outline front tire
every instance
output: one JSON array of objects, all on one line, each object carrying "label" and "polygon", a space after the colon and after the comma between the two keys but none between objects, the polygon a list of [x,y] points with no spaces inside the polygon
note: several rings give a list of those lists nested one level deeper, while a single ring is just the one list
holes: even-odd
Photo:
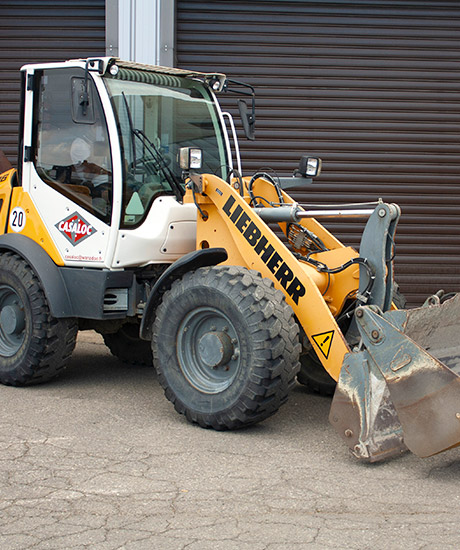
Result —
[{"label": "front tire", "polygon": [[40,282],[31,268],[23,259],[11,253],[1,253],[0,258],[0,383],[8,385],[21,386],[45,382],[55,377],[65,366],[70,357],[75,345],[78,327],[75,319],[56,319],[51,315],[46,298]]},{"label": "front tire", "polygon": [[152,343],[155,366],[166,396],[174,405],[176,410],[190,421],[204,427],[220,430],[233,429],[256,423],[273,415],[286,400],[300,366],[298,359],[300,350],[297,325],[291,308],[287,305],[281,292],[274,289],[272,282],[261,277],[259,273],[240,267],[223,267],[200,268],[174,283],[157,310]]}]

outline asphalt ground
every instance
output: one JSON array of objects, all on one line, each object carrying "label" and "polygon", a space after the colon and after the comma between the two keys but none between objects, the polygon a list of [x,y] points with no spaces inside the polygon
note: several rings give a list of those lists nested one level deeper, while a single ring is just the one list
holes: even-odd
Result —
[{"label": "asphalt ground", "polygon": [[0,387],[0,546],[2,550],[48,549],[83,550],[227,550],[366,549],[443,550],[460,548],[460,449],[423,460],[409,454],[381,464],[368,465],[356,462],[328,423],[329,399],[309,393],[299,385],[279,413],[261,424],[239,432],[220,433],[191,426],[167,402],[151,368],[129,367],[110,355],[98,334],[81,332],[70,366],[55,382],[31,388]]}]

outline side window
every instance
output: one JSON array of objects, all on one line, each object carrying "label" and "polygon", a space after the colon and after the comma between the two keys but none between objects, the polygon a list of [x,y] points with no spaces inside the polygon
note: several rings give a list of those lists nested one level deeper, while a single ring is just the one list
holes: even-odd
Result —
[{"label": "side window", "polygon": [[75,107],[75,99],[84,88],[84,70],[75,68],[71,69],[48,69],[40,72],[38,85],[36,89],[34,112],[34,133],[35,167],[42,180],[55,189],[106,222],[110,220],[112,199],[112,171],[109,138],[101,103],[91,78],[88,79],[88,91],[89,105],[83,107],[83,117],[81,106]]}]

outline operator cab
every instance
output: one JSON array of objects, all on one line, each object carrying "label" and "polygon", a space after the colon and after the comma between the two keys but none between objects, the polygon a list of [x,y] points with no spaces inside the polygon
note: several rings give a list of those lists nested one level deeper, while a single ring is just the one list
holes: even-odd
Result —
[{"label": "operator cab", "polygon": [[[184,192],[183,170],[180,165],[180,150],[202,150],[202,165],[196,172],[216,174],[226,180],[232,170],[231,151],[223,114],[214,94],[224,88],[225,76],[143,65],[109,58],[24,66],[24,107],[22,156],[19,160],[20,180],[39,211],[47,213],[42,216],[66,266],[94,262],[95,267],[119,268],[142,263],[170,262],[195,248],[194,229],[196,211],[195,206],[181,203]],[[75,235],[76,230],[84,231],[84,235]]]}]

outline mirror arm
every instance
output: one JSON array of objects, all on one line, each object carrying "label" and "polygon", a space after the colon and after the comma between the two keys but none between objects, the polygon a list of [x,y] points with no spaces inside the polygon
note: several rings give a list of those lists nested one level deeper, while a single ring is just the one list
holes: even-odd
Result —
[{"label": "mirror arm", "polygon": [[[240,95],[251,96],[251,113],[249,116],[249,123],[254,125],[255,119],[255,90],[253,86],[249,84],[239,81],[231,79],[227,79],[224,85],[223,90],[227,92],[236,94]],[[232,84],[246,88],[247,88],[251,91],[241,90],[236,90],[228,87],[229,84]]]}]

